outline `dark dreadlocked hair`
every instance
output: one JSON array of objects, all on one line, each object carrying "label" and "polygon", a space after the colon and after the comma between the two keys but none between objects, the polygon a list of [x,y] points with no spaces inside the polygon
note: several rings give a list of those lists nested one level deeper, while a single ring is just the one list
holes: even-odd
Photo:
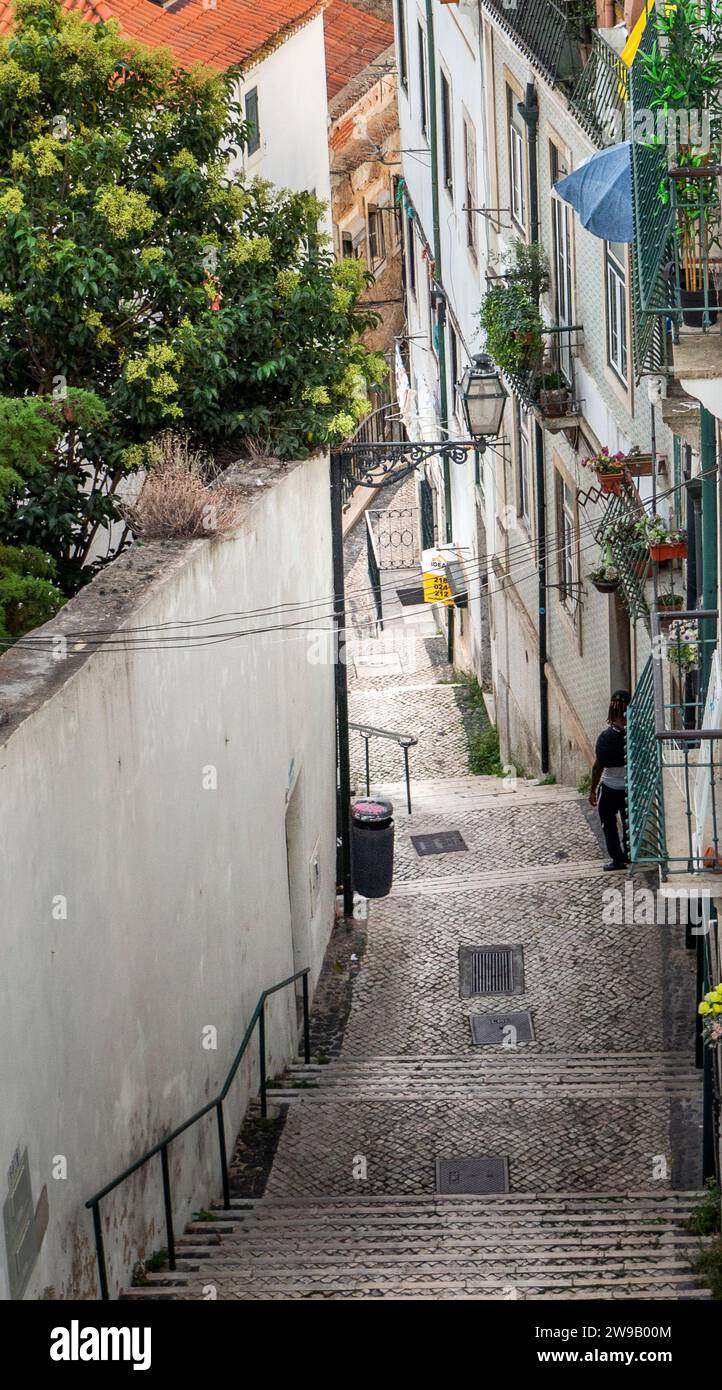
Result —
[{"label": "dark dreadlocked hair", "polygon": [[608,711],[608,722],[626,717],[626,711],[630,701],[630,694],[625,690],[616,690],[612,695]]}]

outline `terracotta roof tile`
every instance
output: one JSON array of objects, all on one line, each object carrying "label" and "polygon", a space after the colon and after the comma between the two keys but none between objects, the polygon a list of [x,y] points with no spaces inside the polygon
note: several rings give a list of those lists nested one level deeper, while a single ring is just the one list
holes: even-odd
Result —
[{"label": "terracotta roof tile", "polygon": [[324,26],[326,49],[327,93],[330,100],[394,42],[394,28],[393,23],[376,17],[345,0],[330,0],[324,14]]},{"label": "terracotta roof tile", "polygon": [[[190,66],[198,61],[222,71],[232,64],[258,58],[323,10],[328,0],[218,0],[215,8],[205,7],[202,0],[190,0],[174,13],[165,10],[151,0],[62,0],[63,9],[78,9],[90,20],[116,18],[125,34],[150,45],[169,48],[181,64]],[[7,33],[13,25],[13,7],[9,0],[0,0],[0,33]]]}]

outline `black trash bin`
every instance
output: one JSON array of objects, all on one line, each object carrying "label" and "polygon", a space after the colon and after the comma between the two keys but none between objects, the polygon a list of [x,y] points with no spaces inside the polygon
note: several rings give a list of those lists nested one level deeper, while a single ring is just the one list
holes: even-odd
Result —
[{"label": "black trash bin", "polygon": [[351,803],[351,848],[353,884],[355,890],[364,897],[375,898],[386,896],[391,889],[393,877],[394,839],[393,804],[386,800],[368,798]]}]

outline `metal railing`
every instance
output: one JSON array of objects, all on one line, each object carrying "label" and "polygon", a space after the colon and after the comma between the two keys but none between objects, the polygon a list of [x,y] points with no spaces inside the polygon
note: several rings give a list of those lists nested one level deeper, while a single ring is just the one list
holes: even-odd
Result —
[{"label": "metal railing", "polygon": [[383,592],[381,580],[381,567],[376,540],[368,511],[364,515],[366,530],[367,564],[367,572],[373,600],[376,617],[377,631],[383,631]]},{"label": "metal railing", "polygon": [[[349,445],[369,444],[391,442],[402,442],[405,438],[405,430],[396,404],[386,402],[366,416],[350,439],[337,447],[342,453]],[[368,475],[368,461],[356,459],[351,451],[343,469],[342,490],[342,497],[344,505],[349,502],[360,478]]]},{"label": "metal railing", "polygon": [[592,39],[593,7],[581,0],[561,0],[560,4],[552,0],[515,0],[514,5],[502,0],[482,0],[483,8],[491,13],[502,28],[516,40],[518,46],[534,67],[553,85],[575,85],[583,66],[581,43]]},{"label": "metal railing", "polygon": [[664,878],[674,873],[719,874],[722,870],[720,783],[722,728],[718,726],[722,712],[722,682],[717,644],[717,610],[656,610],[652,615],[652,653],[630,704],[627,717],[628,804],[632,863],[658,863]]},{"label": "metal railing", "polygon": [[626,138],[624,128],[629,96],[629,69],[622,59],[598,32],[593,34],[591,54],[570,96],[570,102],[579,121],[598,146],[605,146]]},{"label": "metal railing", "polygon": [[560,421],[578,417],[581,412],[581,403],[576,394],[575,385],[575,355],[578,349],[580,336],[583,331],[580,325],[566,326],[546,326],[542,334],[542,350],[539,361],[532,364],[526,370],[505,373],[512,388],[526,409],[540,414],[546,422]]},{"label": "metal railing", "polygon": [[217,1096],[208,1102],[185,1121],[173,1129],[90,1198],[84,1205],[92,1211],[101,1300],[109,1300],[109,1295],[100,1206],[101,1201],[154,1157],[160,1157],[168,1259],[168,1267],[172,1272],[176,1267],[176,1262],[168,1152],[171,1143],[212,1111],[216,1111],[223,1201],[225,1209],[230,1206],[230,1191],[223,1111],[223,1105],[257,1025],[259,1030],[259,1053],[261,1114],[265,1119],[267,1112],[266,1044],[265,1033],[265,1003],[267,998],[297,981],[302,979],[304,1060],[310,1063],[310,1029],[308,979],[310,968],[306,967],[262,992],[225,1081]]},{"label": "metal railing", "polygon": [[666,863],[666,845],[661,770],[661,750],[655,734],[653,664],[650,656],[642,672],[627,711],[626,726],[627,795],[627,813],[630,857],[632,864],[651,864],[662,865]]},{"label": "metal railing", "polygon": [[415,736],[399,733],[357,723],[349,722],[349,728],[357,732],[365,742],[365,767],[366,795],[370,796],[370,757],[369,744],[372,737],[394,741],[403,749],[408,815],[412,814],[410,780],[409,749],[418,744],[418,740]]},{"label": "metal railing", "polygon": [[649,610],[645,594],[645,586],[650,564],[648,544],[637,534],[636,527],[646,514],[644,505],[635,485],[629,476],[625,475],[619,485],[619,492],[609,495],[604,515],[595,537],[604,550],[610,552],[612,562],[619,574],[619,591],[631,619],[648,618]]}]

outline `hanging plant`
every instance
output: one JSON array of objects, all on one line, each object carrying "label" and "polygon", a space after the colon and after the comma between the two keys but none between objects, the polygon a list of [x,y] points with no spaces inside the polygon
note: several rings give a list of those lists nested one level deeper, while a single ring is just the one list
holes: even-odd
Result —
[{"label": "hanging plant", "polygon": [[530,369],[540,360],[542,349],[543,320],[536,304],[522,284],[495,284],[483,299],[480,314],[480,322],[486,336],[486,348],[496,365],[505,372],[520,373]]},{"label": "hanging plant", "polygon": [[611,456],[608,449],[605,445],[597,455],[587,457],[582,460],[582,466],[590,469],[596,474],[601,490],[608,493],[617,493],[621,491],[621,487],[625,474],[625,458],[621,452]]},{"label": "hanging plant", "polygon": [[684,608],[684,595],[683,595],[672,590],[658,593],[656,606],[658,611],[667,611]]}]

